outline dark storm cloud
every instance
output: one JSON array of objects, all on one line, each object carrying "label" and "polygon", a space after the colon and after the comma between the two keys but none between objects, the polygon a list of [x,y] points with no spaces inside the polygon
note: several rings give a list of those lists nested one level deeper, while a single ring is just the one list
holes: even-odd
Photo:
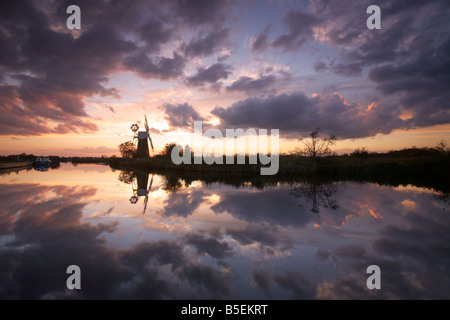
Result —
[{"label": "dark storm cloud", "polygon": [[252,51],[256,52],[265,50],[268,46],[269,45],[268,40],[268,34],[272,28],[272,24],[270,24],[265,27],[263,31],[255,37],[252,43]]},{"label": "dark storm cloud", "polygon": [[[208,293],[207,297],[211,299],[217,299],[221,297],[228,297],[230,294],[230,286],[229,279],[225,276],[218,270],[216,270],[206,265],[189,264],[183,267],[181,277],[186,278],[193,287],[197,287],[201,289],[206,289]],[[202,296],[205,296],[203,292]]]},{"label": "dark storm cloud", "polygon": [[222,45],[229,39],[230,34],[230,30],[226,27],[225,29],[214,31],[202,38],[194,38],[187,44],[183,46],[183,51],[187,57],[197,57],[208,56],[214,53],[219,49],[221,49]]},{"label": "dark storm cloud", "polygon": [[190,86],[196,87],[205,85],[206,84],[215,84],[222,79],[227,79],[231,73],[230,69],[232,68],[229,66],[221,63],[217,63],[212,65],[207,68],[202,67],[197,69],[197,73],[190,77],[186,77],[186,83]]},{"label": "dark storm cloud", "polygon": [[229,86],[227,87],[227,91],[241,91],[250,93],[253,92],[260,92],[272,87],[273,84],[277,81],[277,77],[273,75],[266,75],[259,78],[253,78],[245,76],[240,77]]},{"label": "dark storm cloud", "polygon": [[149,57],[146,53],[141,51],[129,56],[124,59],[124,65],[131,70],[134,71],[141,76],[145,78],[153,79],[166,80],[173,79],[183,74],[186,61],[180,54],[174,52],[173,57],[163,57],[159,56],[155,57]]},{"label": "dark storm cloud", "polygon": [[401,98],[400,102],[416,113],[414,117],[408,121],[417,126],[424,126],[450,122],[450,116],[448,104],[450,96],[450,37],[440,44],[436,48],[427,50],[426,47],[432,46],[428,39],[424,38],[420,40],[423,44],[422,54],[418,57],[402,63],[392,64],[387,64],[380,66],[373,67],[369,73],[369,78],[373,81],[377,83],[377,88],[383,93],[388,95],[399,94]]},{"label": "dark storm cloud", "polygon": [[[31,2],[24,2],[21,9],[17,8],[4,8],[10,15],[1,17],[3,28],[2,44],[8,49],[7,55],[15,55],[15,62],[8,56],[1,56],[0,69],[17,83],[14,87],[17,99],[1,106],[3,113],[12,112],[11,117],[16,117],[21,110],[25,115],[22,119],[24,125],[19,125],[16,129],[6,126],[2,126],[2,134],[10,133],[26,135],[53,132],[92,132],[98,129],[96,125],[86,120],[88,116],[85,110],[84,97],[96,95],[107,96],[117,96],[117,92],[112,88],[106,88],[101,84],[106,80],[105,75],[117,68],[121,57],[133,48],[132,44],[119,38],[116,34],[107,28],[98,26],[86,31],[75,39],[71,34],[54,31],[44,4],[37,9]],[[29,9],[37,18],[32,19],[19,10]],[[47,121],[59,122],[59,127],[55,128],[48,127]],[[29,131],[29,122],[40,123]],[[97,53],[101,60],[92,59],[93,52]]]},{"label": "dark storm cloud", "polygon": [[[203,1],[189,2],[178,0],[159,2],[137,0],[131,5],[121,1],[60,1],[56,3],[49,1],[23,1],[19,4],[12,1],[2,2],[0,9],[0,45],[2,49],[0,53],[0,113],[9,115],[0,122],[0,134],[33,135],[48,133],[94,132],[99,128],[89,120],[85,98],[98,95],[119,98],[121,93],[115,88],[106,86],[110,76],[120,71],[132,71],[144,78],[164,80],[176,79],[183,75],[189,57],[209,55],[215,53],[228,38],[230,31],[222,26],[220,21],[226,21],[229,10],[234,4],[227,1]],[[82,9],[82,27],[80,31],[66,29],[66,8],[73,3]],[[192,29],[192,39],[186,39],[187,43],[183,48],[161,55],[162,47],[179,41],[181,32]]]},{"label": "dark storm cloud", "polygon": [[372,110],[368,110],[360,105],[346,101],[343,97],[336,93],[332,94],[324,94],[309,98],[300,91],[289,95],[285,94],[263,98],[252,98],[240,101],[227,108],[216,107],[211,113],[218,117],[221,121],[221,126],[228,128],[254,128],[279,129],[282,136],[290,137],[308,134],[316,128],[321,128],[323,133],[334,134],[339,138],[356,138],[372,136],[378,133],[388,133],[402,125],[402,121],[398,118],[395,112],[384,106],[380,106]]},{"label": "dark storm cloud", "polygon": [[163,106],[165,114],[165,118],[172,129],[178,129],[176,128],[187,129],[192,129],[195,121],[200,121],[204,119],[193,106],[186,103],[182,104],[175,105],[171,104],[167,104]]},{"label": "dark storm cloud", "polygon": [[47,125],[38,119],[29,116],[30,112],[18,106],[19,98],[17,88],[13,86],[0,86],[0,112],[2,113],[2,117],[0,117],[0,134],[10,134],[23,135],[24,133],[29,134],[36,134],[48,133],[52,131]]},{"label": "dark storm cloud", "polygon": [[154,19],[155,20],[149,20],[138,29],[139,36],[149,45],[147,47],[149,50],[159,52],[160,46],[170,41],[174,34],[174,30],[168,27],[162,22],[158,20]]},{"label": "dark storm cloud", "polygon": [[450,122],[450,115],[448,108],[450,81],[450,27],[447,22],[450,18],[450,5],[448,1],[407,1],[397,0],[385,1],[380,4],[382,24],[381,30],[368,30],[365,26],[368,15],[361,14],[372,3],[368,1],[355,2],[351,1],[337,2],[316,0],[311,2],[311,13],[322,18],[323,23],[318,28],[324,33],[324,39],[337,48],[342,49],[330,66],[330,70],[337,74],[347,76],[359,76],[364,68],[369,70],[369,78],[377,85],[377,89],[386,96],[397,95],[399,111],[402,107],[413,112],[413,118],[408,120],[407,128],[418,127],[446,123]]},{"label": "dark storm cloud", "polygon": [[222,0],[194,0],[196,1],[188,0],[174,0],[177,16],[182,18],[186,23],[194,25],[210,24],[214,25],[219,21],[225,20],[227,13],[228,9],[233,2],[234,1]]},{"label": "dark storm cloud", "polygon": [[291,10],[284,17],[283,21],[286,26],[289,32],[280,36],[273,40],[271,45],[276,48],[280,48],[287,51],[290,50],[295,50],[302,46],[305,42],[312,39],[313,35],[313,27],[320,23],[320,20],[316,16],[298,11]]},{"label": "dark storm cloud", "polygon": [[272,297],[271,289],[271,285],[276,286],[278,290],[282,289],[287,292],[288,299],[314,299],[316,294],[316,289],[313,283],[308,279],[299,271],[284,271],[283,273],[275,274],[258,269],[254,269],[252,273],[253,280],[260,289],[270,298]]}]

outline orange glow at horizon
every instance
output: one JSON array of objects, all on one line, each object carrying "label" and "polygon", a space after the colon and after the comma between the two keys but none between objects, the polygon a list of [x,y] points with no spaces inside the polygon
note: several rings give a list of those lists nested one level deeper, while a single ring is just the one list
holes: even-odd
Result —
[{"label": "orange glow at horizon", "polygon": [[[48,134],[37,136],[3,136],[2,141],[2,147],[0,151],[0,155],[5,155],[25,153],[39,155],[80,156],[86,156],[99,157],[103,155],[108,156],[114,155],[119,156],[118,145],[123,142],[132,140],[133,134],[129,128],[132,123],[139,119],[139,115],[130,117],[131,121],[127,122],[123,120],[119,122],[106,121],[99,125],[100,131],[95,134],[67,134],[63,135],[53,134]],[[434,147],[442,140],[450,142],[450,125],[446,124],[408,130],[396,130],[386,135],[379,134],[371,138],[352,139],[338,140],[333,150],[339,154],[352,152],[357,148],[365,147],[372,152],[383,152],[413,147]],[[184,145],[188,143],[186,139],[193,133],[193,127],[191,132],[179,131],[168,131],[170,127],[166,121],[159,117],[149,119],[149,126],[165,133],[161,134],[151,133],[155,149],[155,155],[159,153],[167,143],[175,142]],[[300,147],[304,147],[298,139],[287,139],[282,137],[282,132],[280,132],[280,154],[289,153]],[[219,123],[219,119],[210,119],[209,123],[214,125]]]}]

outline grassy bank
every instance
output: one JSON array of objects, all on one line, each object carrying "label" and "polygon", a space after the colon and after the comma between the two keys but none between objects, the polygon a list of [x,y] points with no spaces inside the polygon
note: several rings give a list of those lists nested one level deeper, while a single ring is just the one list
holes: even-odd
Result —
[{"label": "grassy bank", "polygon": [[269,185],[274,185],[280,182],[293,183],[297,181],[306,179],[324,181],[332,181],[343,180],[348,181],[371,182],[389,185],[401,185],[412,184],[418,186],[429,187],[449,192],[450,186],[449,182],[450,174],[450,156],[446,154],[421,154],[409,155],[404,153],[392,152],[392,153],[355,156],[333,156],[314,160],[308,157],[302,157],[291,155],[281,155],[279,159],[279,170],[277,174],[272,176],[260,176],[260,165],[249,165],[247,160],[245,165],[208,165],[204,164],[178,165],[173,164],[169,158],[161,156],[156,156],[149,159],[123,158],[110,159],[109,164],[112,168],[136,172],[149,172],[164,175],[175,181],[179,178],[189,183],[194,180],[201,180],[206,183],[221,182],[231,185],[240,186],[249,184],[254,187],[261,187]]},{"label": "grassy bank", "polygon": [[[308,157],[302,157],[290,155],[281,155],[279,159],[279,167],[278,174],[284,175],[295,174],[307,175],[312,174],[317,175],[346,176],[351,175],[367,177],[374,176],[385,176],[389,178],[406,175],[411,176],[450,177],[450,159],[449,155],[436,156],[419,156],[411,157],[387,155],[376,155],[365,157],[343,156],[333,156],[314,160]],[[260,174],[261,165],[250,165],[247,158],[246,164],[241,165],[211,164],[213,165],[201,164],[184,164],[176,165],[171,162],[170,158],[158,156],[149,159],[127,158],[121,158],[109,159],[108,163],[115,168],[134,169],[139,168],[153,170],[168,170],[198,172],[213,172],[251,174]]]}]

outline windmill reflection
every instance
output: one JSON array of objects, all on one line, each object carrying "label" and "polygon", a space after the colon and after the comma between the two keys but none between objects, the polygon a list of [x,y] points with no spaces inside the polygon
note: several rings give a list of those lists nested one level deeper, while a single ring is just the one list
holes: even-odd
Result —
[{"label": "windmill reflection", "polygon": [[336,183],[322,183],[307,181],[303,181],[295,186],[290,192],[289,194],[294,196],[296,198],[302,198],[303,202],[298,205],[302,207],[307,206],[311,206],[311,212],[315,214],[315,215],[319,215],[320,207],[332,210],[335,210],[339,208],[336,200],[332,198],[333,194],[337,192],[338,188]]},{"label": "windmill reflection", "polygon": [[153,175],[152,175],[149,183],[149,174],[145,173],[136,173],[132,172],[122,171],[117,179],[120,181],[132,185],[133,194],[129,200],[132,205],[138,203],[140,197],[144,197],[144,208],[143,213],[145,214],[147,207],[149,195],[153,182]]}]

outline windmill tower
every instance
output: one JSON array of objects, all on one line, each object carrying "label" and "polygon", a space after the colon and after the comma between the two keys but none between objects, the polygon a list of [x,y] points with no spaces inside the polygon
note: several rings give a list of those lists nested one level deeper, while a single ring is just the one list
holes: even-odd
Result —
[{"label": "windmill tower", "polygon": [[144,115],[145,117],[145,131],[138,131],[140,127],[136,124],[132,124],[130,129],[134,132],[133,143],[135,146],[137,143],[137,157],[140,158],[150,158],[148,143],[149,141],[153,153],[154,149],[153,144],[150,136],[148,123],[146,115]]}]

